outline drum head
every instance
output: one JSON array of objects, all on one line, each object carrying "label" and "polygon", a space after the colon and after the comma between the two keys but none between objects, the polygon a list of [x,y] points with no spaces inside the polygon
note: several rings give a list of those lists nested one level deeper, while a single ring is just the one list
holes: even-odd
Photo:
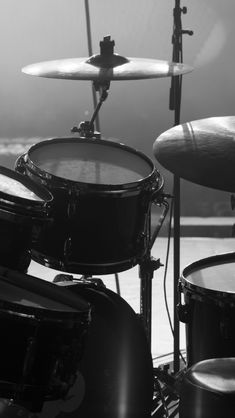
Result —
[{"label": "drum head", "polygon": [[41,319],[53,317],[60,319],[79,317],[84,314],[89,318],[90,312],[90,305],[81,297],[71,298],[71,293],[51,283],[33,276],[25,274],[0,266],[0,285],[1,289],[0,304],[0,310],[14,312],[21,314],[32,315]]},{"label": "drum head", "polygon": [[200,260],[186,267],[183,271],[181,282],[187,290],[204,295],[206,294],[214,297],[218,296],[220,298],[235,299],[235,254],[233,251],[232,253],[228,253],[210,257]]},{"label": "drum head", "polygon": [[31,204],[47,201],[51,201],[52,197],[49,191],[47,191],[44,187],[40,186],[34,182],[30,179],[19,173],[13,171],[4,167],[0,167],[0,198],[4,198],[9,199],[9,201],[22,199],[26,201],[30,201]]},{"label": "drum head", "polygon": [[29,151],[29,157],[32,162],[36,166],[42,171],[61,178],[76,182],[100,185],[119,185],[139,182],[152,174],[154,170],[154,166],[151,160],[143,154],[124,145],[104,140],[97,140],[77,138],[61,138],[44,141],[32,147]]},{"label": "drum head", "polygon": [[52,194],[45,188],[22,174],[13,171],[7,168],[0,166],[0,219],[18,222],[27,220],[31,221],[34,218],[44,218],[48,215],[51,204],[53,200]]},{"label": "drum head", "polygon": [[32,309],[32,312],[36,312],[38,309],[47,311],[70,312],[77,312],[76,310],[66,305],[46,297],[35,293],[29,290],[21,288],[16,285],[2,281],[0,276],[1,288],[1,302],[6,303],[19,305],[17,309],[22,309],[23,311],[28,308],[28,310]]}]

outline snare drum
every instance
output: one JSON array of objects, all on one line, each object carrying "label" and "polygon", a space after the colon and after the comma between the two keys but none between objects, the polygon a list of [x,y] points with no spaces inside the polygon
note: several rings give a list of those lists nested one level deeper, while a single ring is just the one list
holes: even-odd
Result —
[{"label": "snare drum", "polygon": [[26,270],[30,261],[30,249],[32,245],[32,240],[37,239],[37,235],[43,227],[44,223],[49,220],[50,207],[53,199],[51,193],[42,186],[37,184],[30,179],[5,167],[0,167],[0,228],[1,232],[0,249],[0,264],[22,271]]},{"label": "snare drum", "polygon": [[213,358],[231,357],[235,357],[235,253],[233,252],[206,258],[193,263],[185,268],[180,279],[180,289],[182,293],[183,291],[185,304],[180,306],[180,320],[186,324],[187,364],[190,366],[202,360]]},{"label": "snare drum", "polygon": [[77,376],[78,366],[84,350],[85,338],[90,320],[90,306],[87,302],[77,295],[76,302],[70,302],[69,293],[48,282],[4,268],[0,266],[0,286],[1,290],[0,303],[0,331],[1,335],[0,354],[0,398],[12,400],[12,404],[20,405],[32,412],[41,412],[44,402],[64,398],[73,385]]},{"label": "snare drum", "polygon": [[125,145],[104,140],[77,138],[61,138],[41,142],[31,147],[27,154],[18,159],[16,166],[16,170],[23,172],[29,177],[48,188],[54,197],[53,225],[49,225],[46,231],[33,247],[32,257],[40,263],[58,270],[91,275],[96,274],[108,274],[128,269],[137,264],[145,253],[149,240],[149,219],[152,200],[156,201],[161,192],[163,182],[158,172],[150,159],[143,154]]}]

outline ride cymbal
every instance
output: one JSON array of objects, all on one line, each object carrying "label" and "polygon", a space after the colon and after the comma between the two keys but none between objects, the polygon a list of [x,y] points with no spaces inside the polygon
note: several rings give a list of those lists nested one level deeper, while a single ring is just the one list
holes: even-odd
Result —
[{"label": "ride cymbal", "polygon": [[173,127],[159,136],[154,143],[153,150],[154,156],[161,165],[176,175],[182,178],[203,186],[230,192],[235,192],[235,116],[227,116],[225,117],[213,117],[189,122]]}]

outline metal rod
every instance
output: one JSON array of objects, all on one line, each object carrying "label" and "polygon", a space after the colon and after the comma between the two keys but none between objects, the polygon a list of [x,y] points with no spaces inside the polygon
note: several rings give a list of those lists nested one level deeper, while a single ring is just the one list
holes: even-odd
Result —
[{"label": "metal rod", "polygon": [[[174,234],[173,238],[174,248],[173,252],[174,256],[174,261],[173,265],[174,271],[173,289],[174,301],[173,315],[174,333],[174,373],[178,372],[180,367],[179,358],[180,332],[179,321],[177,313],[178,297],[178,283],[180,272],[180,178],[174,174],[174,192],[173,190],[174,198]],[[174,25],[172,41],[173,45],[173,62],[182,62],[182,32],[181,15],[180,0],[175,0],[175,7],[173,12],[174,18]],[[174,121],[174,125],[180,125],[181,94],[182,82],[182,76],[172,77],[173,99]]]},{"label": "metal rod", "polygon": [[[90,21],[89,2],[89,1],[90,0],[85,0],[85,4],[86,22],[87,32],[88,50],[89,56],[93,56],[92,47],[91,26]],[[97,98],[96,91],[93,84],[92,85],[93,106],[95,110],[97,107]],[[95,123],[97,132],[100,132],[100,125],[99,116],[97,115]]]},{"label": "metal rod", "polygon": [[[177,306],[179,302],[178,282],[180,274],[180,178],[174,174],[174,253],[174,292],[173,290],[174,298],[174,373],[178,372],[180,367],[180,331],[179,320],[177,312]],[[193,36],[193,31],[187,30],[182,30],[181,14],[187,14],[187,7],[180,8],[180,0],[175,0],[175,7],[173,12],[174,20],[173,34],[172,38],[173,50],[173,61],[183,63],[183,48],[182,44],[183,34]],[[178,76],[172,78],[172,83],[170,97],[170,110],[174,110],[174,124],[175,126],[180,124],[181,101],[182,91],[182,75]]]},{"label": "metal rod", "polygon": [[[140,315],[142,318],[149,346],[151,349],[152,339],[152,289],[153,269],[151,269],[151,251],[149,247],[147,252],[139,264],[140,291]],[[147,225],[146,227],[148,232],[149,238],[151,235],[151,211],[149,211],[147,221]]]}]

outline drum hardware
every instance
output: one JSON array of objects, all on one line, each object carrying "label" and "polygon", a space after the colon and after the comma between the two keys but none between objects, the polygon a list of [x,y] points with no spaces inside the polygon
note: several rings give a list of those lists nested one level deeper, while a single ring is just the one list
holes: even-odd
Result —
[{"label": "drum hardware", "polygon": [[231,209],[234,210],[235,208],[235,195],[233,194],[232,194],[230,199],[232,200],[230,200],[231,204]]},{"label": "drum hardware", "polygon": [[79,277],[75,277],[72,275],[58,273],[55,277],[54,276],[53,283],[59,284],[57,285],[68,287],[69,283],[68,283],[69,281],[71,285],[77,284],[82,285],[88,287],[96,288],[101,290],[107,288],[102,280],[102,279],[91,276],[86,276],[86,275]]},{"label": "drum hardware", "polygon": [[94,131],[94,125],[91,126],[91,123],[88,121],[82,121],[79,126],[80,127],[75,126],[71,129],[71,133],[79,133],[79,136],[85,138],[91,138],[100,139],[101,137],[101,136],[100,132]]},{"label": "drum hardware", "polygon": [[155,391],[156,393],[153,399],[152,417],[157,418],[167,418],[177,416],[178,409],[178,405],[180,394],[181,387],[185,373],[185,370],[181,370],[174,374],[170,374],[167,366],[154,368],[154,379]]},{"label": "drum hardware", "polygon": [[160,259],[156,260],[149,253],[139,264],[139,276],[141,281],[140,302],[140,314],[143,321],[148,341],[151,347],[151,330],[152,320],[151,322],[152,314],[152,285],[153,273],[162,266]]},{"label": "drum hardware", "polygon": [[[151,347],[152,310],[152,282],[154,271],[158,270],[164,264],[161,264],[160,259],[156,260],[151,255],[151,250],[154,243],[159,233],[169,209],[169,205],[166,199],[172,196],[163,192],[163,182],[162,184],[161,193],[157,195],[155,201],[155,194],[153,194],[152,202],[161,207],[163,204],[164,208],[159,220],[158,225],[157,225],[148,241],[148,245],[147,250],[145,255],[139,264],[139,276],[141,281],[140,306],[140,313],[143,320],[146,332],[147,338]],[[149,230],[149,238],[151,234]],[[150,227],[151,230],[151,224]]]},{"label": "drum hardware", "polygon": [[[230,198],[231,208],[233,211],[235,208],[235,196],[233,193]],[[232,227],[232,231],[231,236],[234,237],[235,235],[235,224],[233,224]]]},{"label": "drum hardware", "polygon": [[26,418],[31,418],[29,414],[29,411],[23,407],[19,405],[15,404],[13,400],[6,399],[0,398],[0,405],[1,417],[4,418],[13,418],[17,417]]},{"label": "drum hardware", "polygon": [[[192,312],[192,311],[189,306],[180,302],[177,306],[178,317],[179,317],[180,322],[185,323],[183,324],[189,323]],[[180,286],[181,288],[183,287],[181,286]]]},{"label": "drum hardware", "polygon": [[74,126],[71,130],[72,133],[79,133],[80,137],[89,138],[93,138],[100,139],[101,135],[100,136],[100,132],[95,132],[94,129],[94,123],[98,117],[98,113],[104,101],[107,99],[108,95],[108,91],[110,86],[110,82],[106,82],[102,82],[104,83],[100,84],[97,82],[93,82],[94,90],[99,91],[100,95],[99,101],[95,109],[91,119],[90,121],[84,121],[80,123],[79,127]]},{"label": "drum hardware", "polygon": [[[92,46],[91,24],[90,17],[89,4],[89,0],[85,0],[85,9],[86,23],[87,33],[88,51],[88,55],[91,56],[93,55]],[[94,85],[92,85],[92,90],[93,102],[93,106],[95,110],[97,106],[97,97]],[[96,124],[96,129],[99,133],[100,131],[100,123],[99,116],[98,114],[95,122]]]},{"label": "drum hardware", "polygon": [[[174,369],[175,373],[179,371],[180,366],[179,353],[179,322],[177,314],[178,295],[177,286],[180,273],[180,178],[174,173],[173,183],[174,207],[173,205],[174,228],[173,242],[174,242],[173,252],[174,256],[173,257],[174,263],[173,267],[174,275],[174,288],[173,303],[174,307],[173,318],[174,323],[173,327],[174,331]],[[183,63],[183,35],[188,34],[186,35],[193,36],[193,31],[182,29],[182,14],[187,14],[187,8],[185,7],[181,8],[181,4],[180,0],[175,0],[175,6],[173,10],[173,28],[172,43],[173,47],[172,54],[172,60]],[[182,85],[182,76],[178,75],[177,77],[172,77],[171,82],[169,102],[169,109],[174,111],[174,125],[179,125],[180,121],[181,111]]]}]

